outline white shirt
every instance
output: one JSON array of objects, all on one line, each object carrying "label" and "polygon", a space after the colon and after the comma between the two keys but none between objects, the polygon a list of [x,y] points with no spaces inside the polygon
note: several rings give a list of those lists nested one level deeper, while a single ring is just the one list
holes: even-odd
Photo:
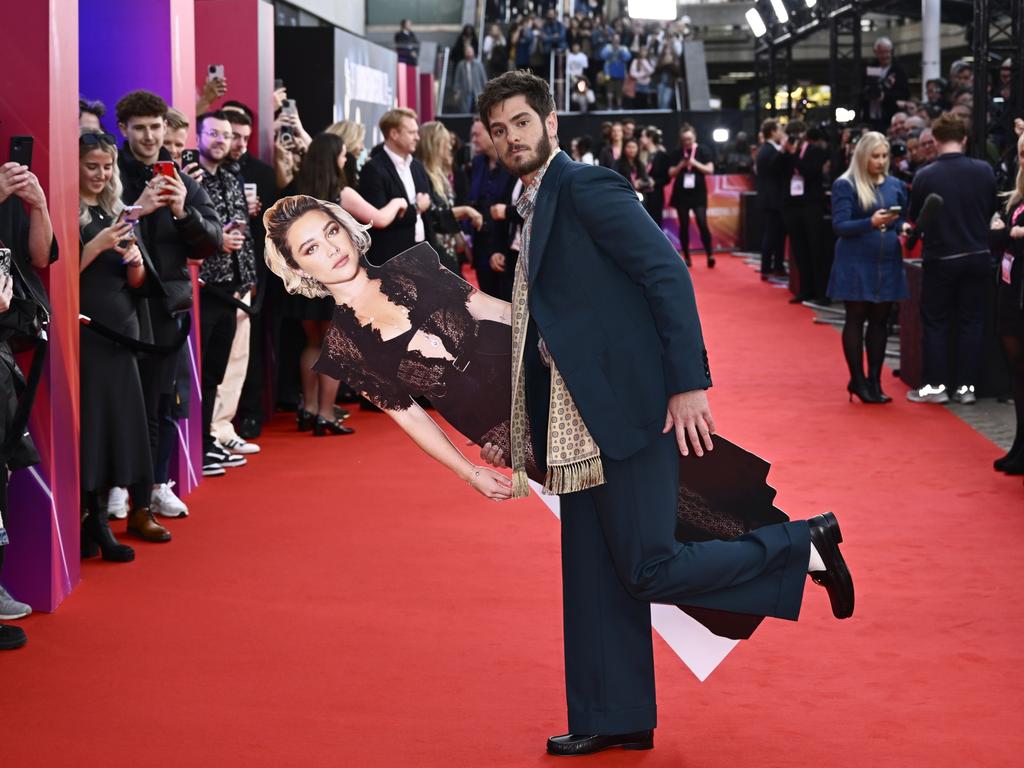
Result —
[{"label": "white shirt", "polygon": [[568,78],[581,77],[589,65],[587,54],[581,53],[569,53],[566,57],[566,70]]},{"label": "white shirt", "polygon": [[416,204],[416,190],[411,170],[412,156],[401,157],[384,144],[383,149],[395,167],[405,189],[409,204],[417,211],[414,238],[415,243],[425,241],[425,229],[423,221]]}]

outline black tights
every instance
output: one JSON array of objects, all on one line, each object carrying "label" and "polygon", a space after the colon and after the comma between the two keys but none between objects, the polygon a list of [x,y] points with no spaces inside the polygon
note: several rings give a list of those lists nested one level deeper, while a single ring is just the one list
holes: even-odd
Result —
[{"label": "black tights", "polygon": [[1002,335],[1001,340],[1009,366],[1011,381],[1011,392],[1014,402],[1016,418],[1016,435],[1009,453],[1016,454],[1024,453],[1024,337],[1016,335]]},{"label": "black tights", "polygon": [[692,212],[698,228],[702,245],[708,258],[713,258],[711,234],[707,222],[707,208],[702,206],[692,208],[682,207],[678,209],[680,233],[680,240],[684,254],[688,260],[690,256],[689,239],[689,213]]},{"label": "black tights", "polygon": [[[846,301],[846,316],[842,334],[844,354],[848,365],[852,381],[859,382],[865,378],[863,363],[864,351],[866,346],[868,366],[868,380],[879,381],[885,354],[888,319],[892,303],[886,302]],[[866,335],[863,328],[866,321],[867,329]]]}]

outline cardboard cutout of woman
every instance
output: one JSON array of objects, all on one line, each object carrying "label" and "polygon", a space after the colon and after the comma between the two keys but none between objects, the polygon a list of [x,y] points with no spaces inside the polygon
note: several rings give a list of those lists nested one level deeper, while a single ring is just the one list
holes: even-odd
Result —
[{"label": "cardboard cutout of woman", "polygon": [[[370,240],[367,229],[338,205],[306,196],[284,197],[264,214],[267,263],[289,292],[311,297],[332,296],[337,306],[315,370],[344,381],[385,411],[422,449],[490,499],[511,498],[511,480],[487,466],[474,466],[450,441],[441,428],[412,398],[424,396],[449,423],[480,446],[490,443],[510,456],[511,372],[511,304],[484,294],[441,265],[435,251],[424,242],[375,267],[364,259]],[[700,460],[681,456],[677,538],[683,541],[733,538],[759,526],[789,519],[773,505],[775,492],[766,482],[769,464],[716,435],[716,450]],[[731,638],[748,638],[762,617],[679,606],[715,634]],[[544,477],[532,455],[527,459],[529,477],[543,485]]]}]

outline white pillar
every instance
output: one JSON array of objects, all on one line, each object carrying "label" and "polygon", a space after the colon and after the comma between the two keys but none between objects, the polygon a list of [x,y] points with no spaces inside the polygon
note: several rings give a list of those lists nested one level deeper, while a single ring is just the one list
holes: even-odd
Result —
[{"label": "white pillar", "polygon": [[926,85],[927,81],[941,76],[940,30],[941,14],[941,0],[921,0],[922,16],[922,98],[926,98]]}]

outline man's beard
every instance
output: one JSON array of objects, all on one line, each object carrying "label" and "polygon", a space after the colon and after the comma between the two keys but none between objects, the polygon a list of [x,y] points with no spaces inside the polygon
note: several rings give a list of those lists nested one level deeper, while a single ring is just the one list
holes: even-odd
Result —
[{"label": "man's beard", "polygon": [[534,173],[542,167],[546,163],[552,152],[552,144],[545,130],[536,147],[532,148],[535,153],[535,157],[524,164],[513,169],[512,170],[521,177]]}]

